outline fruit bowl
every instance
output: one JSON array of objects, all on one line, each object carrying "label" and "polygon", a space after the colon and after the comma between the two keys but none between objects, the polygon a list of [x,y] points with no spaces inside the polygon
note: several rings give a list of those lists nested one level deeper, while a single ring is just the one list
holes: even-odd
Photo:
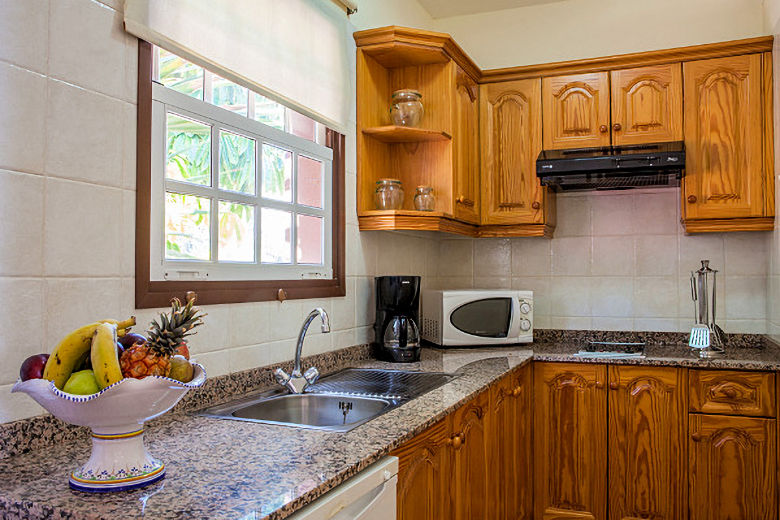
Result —
[{"label": "fruit bowl", "polygon": [[183,383],[167,377],[151,376],[141,379],[125,378],[92,395],[74,395],[59,390],[52,381],[41,379],[18,381],[10,391],[26,393],[54,416],[68,423],[92,428],[92,453],[87,463],[71,473],[69,481],[72,489],[87,492],[105,492],[127,490],[145,486],[161,480],[165,475],[164,464],[150,455],[144,446],[143,437],[143,423],[167,412],[191,389],[201,386],[206,378],[205,369],[200,365],[194,362],[194,377],[189,383]]}]

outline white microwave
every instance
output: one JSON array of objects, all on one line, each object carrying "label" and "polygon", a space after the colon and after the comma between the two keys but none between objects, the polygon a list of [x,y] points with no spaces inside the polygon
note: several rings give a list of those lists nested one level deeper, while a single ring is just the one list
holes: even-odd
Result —
[{"label": "white microwave", "polygon": [[533,292],[514,290],[423,290],[422,295],[422,339],[440,346],[468,346],[528,343],[533,342]]}]

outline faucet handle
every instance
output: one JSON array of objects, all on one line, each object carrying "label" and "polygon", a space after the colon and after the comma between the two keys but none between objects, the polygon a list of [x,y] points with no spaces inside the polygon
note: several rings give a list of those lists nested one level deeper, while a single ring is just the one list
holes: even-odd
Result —
[{"label": "faucet handle", "polygon": [[304,377],[309,384],[312,385],[317,381],[320,375],[319,370],[315,367],[311,367],[304,373]]},{"label": "faucet handle", "polygon": [[274,372],[274,377],[277,382],[281,385],[285,386],[290,380],[292,377],[281,368],[277,368]]}]

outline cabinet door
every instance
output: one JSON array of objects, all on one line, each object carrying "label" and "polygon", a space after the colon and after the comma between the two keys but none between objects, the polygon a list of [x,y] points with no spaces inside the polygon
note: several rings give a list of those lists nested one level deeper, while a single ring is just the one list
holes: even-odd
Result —
[{"label": "cabinet door", "polygon": [[454,514],[450,518],[457,520],[467,520],[488,518],[488,478],[487,455],[486,418],[489,402],[489,391],[486,391],[456,411],[451,416],[451,431],[450,444],[452,448],[451,462],[454,470],[448,478],[453,479],[450,483],[455,490],[453,500]]},{"label": "cabinet door", "polygon": [[777,518],[776,503],[776,420],[730,416],[690,415],[690,520],[767,520]]},{"label": "cabinet door", "polygon": [[684,518],[687,510],[687,459],[686,454],[687,438],[686,373],[684,369],[612,365],[609,369],[609,519],[614,520],[633,520],[639,518],[650,518],[658,520],[672,520]]},{"label": "cabinet door", "polygon": [[541,150],[542,121],[540,95],[540,79],[481,85],[480,96],[480,134],[482,141],[482,224],[523,224],[544,222],[544,190],[541,186],[536,175],[536,160]]},{"label": "cabinet door", "polygon": [[415,437],[396,450],[392,454],[399,457],[399,468],[397,490],[397,520],[436,520],[451,517],[451,497],[450,490],[452,469],[449,465],[450,457],[448,420],[444,419]]},{"label": "cabinet door", "polygon": [[454,139],[455,158],[454,187],[453,191],[454,201],[453,206],[454,215],[457,219],[472,223],[479,224],[479,141],[478,137],[479,125],[478,111],[479,107],[478,101],[479,87],[472,79],[459,68],[455,71],[456,97],[456,125]]},{"label": "cabinet door", "polygon": [[542,83],[544,122],[544,149],[584,148],[610,145],[610,100],[609,77],[607,72],[593,73],[543,78]]},{"label": "cabinet door", "polygon": [[535,518],[547,520],[560,519],[607,520],[607,390],[605,384],[607,377],[606,366],[593,364],[537,363],[534,367],[534,439],[535,491],[534,498]]},{"label": "cabinet door", "polygon": [[533,519],[532,506],[533,460],[532,451],[532,378],[531,365],[526,366],[513,372],[491,388],[490,411],[488,418],[488,435],[489,451],[488,467],[491,478],[489,511],[493,512],[495,520],[529,520]]},{"label": "cabinet door", "polygon": [[765,214],[765,180],[763,158],[763,135],[762,58],[760,54],[748,55],[688,62],[683,65],[684,75],[686,170],[683,180],[683,214],[685,219],[715,219],[749,217],[759,217]]},{"label": "cabinet door", "polygon": [[674,64],[619,70],[610,72],[612,115],[612,141],[614,145],[625,145],[683,140],[682,118],[682,69],[680,63]]}]

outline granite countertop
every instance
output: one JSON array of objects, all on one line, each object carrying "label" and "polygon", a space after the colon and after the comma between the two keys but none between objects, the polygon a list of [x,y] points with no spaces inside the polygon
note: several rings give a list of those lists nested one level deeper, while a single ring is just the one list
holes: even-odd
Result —
[{"label": "granite countertop", "polygon": [[460,406],[510,370],[531,361],[630,364],[754,370],[780,370],[780,348],[770,343],[758,348],[729,348],[721,359],[701,360],[690,355],[688,347],[676,345],[649,345],[644,359],[585,359],[572,356],[583,343],[579,341],[560,341],[513,347],[461,350],[425,349],[420,363],[400,365],[368,360],[353,362],[350,366],[458,373],[458,378],[344,434],[203,417],[187,413],[169,413],[146,430],[146,443],[152,453],[166,463],[167,477],[159,483],[141,490],[105,495],[90,495],[69,490],[67,473],[85,461],[89,452],[88,437],[0,460],[0,518],[73,518],[96,519],[120,518],[189,519],[281,519],[336,486]]}]

